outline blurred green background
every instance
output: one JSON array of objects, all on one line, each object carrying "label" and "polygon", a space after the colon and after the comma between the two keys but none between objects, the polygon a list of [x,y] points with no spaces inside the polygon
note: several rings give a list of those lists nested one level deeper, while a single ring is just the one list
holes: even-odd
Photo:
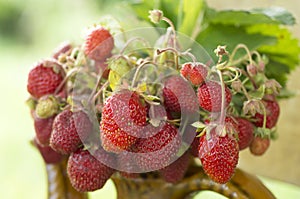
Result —
[{"label": "blurred green background", "polygon": [[[0,0],[0,83],[2,94],[1,93],[0,140],[0,198],[11,199],[16,199],[20,198],[25,199],[46,198],[47,189],[45,169],[41,158],[38,153],[28,142],[34,137],[33,121],[30,116],[29,110],[25,104],[28,95],[26,89],[27,75],[33,63],[43,58],[49,57],[55,47],[59,45],[62,41],[68,40],[74,42],[82,42],[82,30],[87,26],[98,21],[101,16],[109,14],[119,19],[121,23],[127,26],[134,25],[146,25],[137,21],[134,17],[124,1],[110,0],[78,0],[74,1],[68,0],[46,0],[42,1],[38,0]],[[300,198],[300,189],[293,185],[284,185],[278,181],[272,181],[268,178],[262,178],[269,188],[275,193],[278,198],[285,198],[286,194],[290,194],[288,198]],[[115,198],[115,192],[113,184],[109,181],[104,188],[91,194],[93,198]],[[208,0],[208,3],[216,6],[228,8],[232,5],[247,8],[248,4],[243,1],[229,1],[223,5],[216,0]],[[251,167],[250,171],[258,174],[276,178],[276,176]],[[272,5],[274,2],[280,4],[287,4],[293,1],[262,1],[264,6]],[[214,195],[207,196],[205,193],[196,197],[199,198],[220,198],[220,196]],[[298,170],[298,164],[292,164],[288,170]],[[291,180],[285,179],[288,181],[300,184],[299,177]],[[246,160],[241,163],[242,167],[247,168]],[[298,100],[285,102],[285,106],[289,103],[296,103]],[[299,84],[291,84],[291,88],[296,88]],[[299,117],[297,113],[294,119],[299,122]],[[298,159],[296,161],[300,162],[299,155],[297,155]],[[259,165],[264,168],[264,163]],[[270,158],[264,161],[270,162]],[[256,5],[252,3],[252,8]]]}]

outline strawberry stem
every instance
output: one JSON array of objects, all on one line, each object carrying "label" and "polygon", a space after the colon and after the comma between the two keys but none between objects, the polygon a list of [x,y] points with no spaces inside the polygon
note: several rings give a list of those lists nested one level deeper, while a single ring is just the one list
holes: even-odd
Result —
[{"label": "strawberry stem", "polygon": [[[174,60],[176,68],[177,71],[179,68],[179,59],[178,61],[179,54],[178,56],[179,52],[174,48],[170,47],[160,50],[161,49],[157,49],[156,54],[159,55],[162,53],[167,52],[165,51],[170,51],[174,53],[174,58],[175,56]],[[157,59],[156,57],[154,61],[156,62],[156,58]]]},{"label": "strawberry stem", "polygon": [[132,38],[126,42],[124,46],[121,50],[119,54],[120,54],[122,55],[126,49],[127,47],[128,49],[129,45],[136,41],[140,41],[145,47],[149,47],[150,46],[148,42],[144,38],[136,37],[134,38]]},{"label": "strawberry stem", "polygon": [[218,75],[220,79],[221,85],[221,93],[222,97],[221,102],[221,112],[220,116],[219,121],[220,124],[224,124],[225,122],[225,85],[223,81],[223,77],[221,71],[219,70],[217,70]]},{"label": "strawberry stem", "polygon": [[155,64],[151,61],[146,61],[142,63],[137,67],[137,68],[134,74],[134,76],[131,84],[131,88],[134,88],[135,82],[136,84],[137,77],[142,67],[148,64]]},{"label": "strawberry stem", "polygon": [[173,23],[170,19],[166,17],[162,17],[162,20],[166,22],[171,28],[174,35],[173,43],[173,47],[176,48],[176,31],[175,27]]},{"label": "strawberry stem", "polygon": [[58,94],[58,92],[60,92],[63,87],[68,80],[74,73],[78,71],[78,69],[76,68],[72,68],[74,69],[69,70],[67,74],[63,80],[56,89],[54,93],[54,95]]},{"label": "strawberry stem", "polygon": [[[107,80],[101,87],[96,94],[92,95],[94,96],[89,100],[92,104],[95,104],[97,98],[103,91],[104,90],[106,89],[109,84],[109,83]],[[105,98],[104,96],[103,101]]]},{"label": "strawberry stem", "polygon": [[[232,65],[236,65],[242,62],[246,59],[248,58],[251,65],[253,64],[252,54],[249,50],[245,44],[238,44],[234,49],[232,53],[229,58],[229,64]],[[243,57],[239,59],[234,61],[234,57],[239,49],[243,49],[245,50],[247,54]]]},{"label": "strawberry stem", "polygon": [[188,56],[193,60],[191,61],[195,64],[197,61],[196,57],[191,53],[190,54],[191,49],[187,49],[187,50],[179,55],[183,56],[185,55]]}]

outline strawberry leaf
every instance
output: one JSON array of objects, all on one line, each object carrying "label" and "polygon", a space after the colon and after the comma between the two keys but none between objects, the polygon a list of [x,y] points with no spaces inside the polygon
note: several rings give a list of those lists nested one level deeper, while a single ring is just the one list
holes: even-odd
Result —
[{"label": "strawberry leaf", "polygon": [[207,20],[208,18],[209,23],[218,24],[228,25],[241,26],[246,26],[258,24],[280,24],[291,25],[295,24],[295,19],[292,14],[283,8],[279,7],[272,7],[270,8],[259,8],[251,10],[246,11],[244,10],[227,10],[217,11],[213,9],[208,9],[206,16]]},{"label": "strawberry leaf", "polygon": [[[254,50],[264,45],[274,45],[276,42],[276,38],[271,36],[267,36],[260,34],[249,34],[246,30],[241,27],[229,26],[218,24],[211,24],[197,36],[196,41],[202,45],[208,52],[213,59],[217,62],[217,58],[215,55],[213,50],[219,45],[226,45],[226,49],[230,52],[235,48],[235,46],[241,43],[245,44],[250,50]],[[241,54],[237,54],[237,56],[241,56]]]},{"label": "strawberry leaf", "polygon": [[[193,36],[196,32],[200,27],[199,19],[200,21],[204,12],[200,12],[204,9],[205,4],[204,0],[185,0],[179,2],[183,2],[182,11],[181,9],[182,16],[178,18],[178,31],[189,36]],[[180,20],[182,20],[182,24]],[[193,24],[195,25],[190,25]]]}]

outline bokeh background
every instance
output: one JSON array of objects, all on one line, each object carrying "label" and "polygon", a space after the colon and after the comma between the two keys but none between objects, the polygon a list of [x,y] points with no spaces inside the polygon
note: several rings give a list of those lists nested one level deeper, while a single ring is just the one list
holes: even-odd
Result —
[{"label": "bokeh background", "polygon": [[[126,26],[145,25],[135,19],[125,1],[117,0],[59,0],[24,0],[0,0],[0,89],[1,93],[0,102],[1,109],[0,114],[0,198],[13,199],[39,199],[46,198],[47,189],[45,169],[41,158],[34,147],[29,143],[34,134],[33,123],[30,117],[29,110],[25,104],[28,95],[26,89],[27,75],[33,63],[43,58],[49,57],[54,48],[63,41],[82,42],[82,31],[86,26],[96,22],[102,15],[111,15],[117,18]],[[299,142],[300,132],[300,118],[299,114],[300,98],[299,93],[296,97],[280,102],[282,108],[278,128],[280,138],[273,143],[265,155],[261,157],[253,157],[247,150],[242,152],[239,167],[258,175],[276,195],[279,198],[300,198],[300,171],[299,167],[300,161],[300,146]],[[224,1],[216,0],[206,0],[210,6],[220,9],[249,9],[255,7],[283,6],[294,14],[298,21],[300,21],[300,1],[292,0],[228,0]],[[109,181],[104,188],[91,194],[92,198],[115,198],[115,192],[113,184]],[[300,67],[291,74],[288,84],[288,88],[300,93]],[[300,24],[290,28],[300,40]],[[206,196],[200,195],[196,198],[209,198]],[[210,194],[210,198],[218,197]]]}]

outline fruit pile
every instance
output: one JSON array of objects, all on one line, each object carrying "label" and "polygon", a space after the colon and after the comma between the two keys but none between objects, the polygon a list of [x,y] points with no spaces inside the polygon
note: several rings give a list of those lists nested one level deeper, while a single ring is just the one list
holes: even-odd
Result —
[{"label": "fruit pile", "polygon": [[243,44],[238,44],[232,53],[228,52],[225,46],[217,46],[215,52],[219,59],[217,63],[213,63],[212,59],[204,60],[199,59],[199,51],[183,47],[180,33],[176,32],[171,21],[158,10],[152,10],[149,17],[153,23],[166,22],[170,25],[153,44],[141,37],[128,38],[113,31],[109,24],[98,24],[88,28],[88,33],[81,45],[66,43],[56,49],[52,56],[37,63],[29,73],[27,88],[30,95],[28,102],[34,122],[35,132],[34,144],[38,149],[47,164],[54,164],[68,158],[67,173],[73,187],[80,192],[93,191],[102,188],[111,175],[119,175],[129,178],[143,177],[148,173],[153,173],[171,183],[176,183],[182,180],[190,164],[194,164],[194,159],[199,159],[207,175],[217,183],[227,183],[233,175],[238,162],[239,151],[249,148],[253,155],[262,155],[270,145],[270,140],[276,138],[276,125],[279,114],[279,107],[276,97],[280,93],[281,86],[276,80],[267,78],[264,68],[266,60],[256,51],[251,51]]}]

